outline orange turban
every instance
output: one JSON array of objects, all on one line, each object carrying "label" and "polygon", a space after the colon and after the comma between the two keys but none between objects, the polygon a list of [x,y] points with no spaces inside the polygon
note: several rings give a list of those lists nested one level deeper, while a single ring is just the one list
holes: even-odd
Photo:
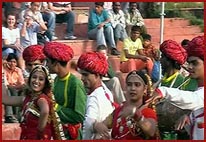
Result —
[{"label": "orange turban", "polygon": [[23,58],[25,61],[26,62],[32,62],[38,60],[39,60],[43,61],[46,57],[43,52],[43,47],[40,45],[31,45],[24,49],[23,54]]},{"label": "orange turban", "polygon": [[184,64],[187,58],[187,54],[186,50],[175,41],[171,40],[167,40],[163,42],[160,46],[160,51],[164,54],[169,58],[175,61],[179,64],[181,65]]},{"label": "orange turban", "polygon": [[83,53],[78,60],[77,65],[80,69],[93,73],[97,74],[104,75],[107,73],[108,69],[108,63],[106,58],[102,53],[94,52],[86,52],[88,53]]},{"label": "orange turban", "polygon": [[204,36],[198,36],[194,38],[188,43],[187,52],[188,52],[188,56],[194,56],[199,57],[204,60],[204,54],[205,50],[204,52],[205,47],[204,40]]},{"label": "orange turban", "polygon": [[73,58],[74,52],[73,54],[73,49],[69,46],[65,44],[57,42],[49,42],[45,43],[44,47],[44,51],[43,49],[45,55],[49,58],[55,59],[59,61],[67,62],[71,60]]}]

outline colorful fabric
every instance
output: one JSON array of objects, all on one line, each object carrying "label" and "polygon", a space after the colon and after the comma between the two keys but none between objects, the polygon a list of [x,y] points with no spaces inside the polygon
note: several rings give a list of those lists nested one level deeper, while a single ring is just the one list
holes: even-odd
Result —
[{"label": "colorful fabric", "polygon": [[96,52],[86,52],[88,53],[83,53],[80,57],[78,61],[77,66],[81,69],[89,72],[98,74],[103,75],[107,74],[108,68],[108,63],[105,57],[102,53]]},{"label": "colorful fabric", "polygon": [[200,36],[193,38],[188,44],[187,50],[188,54],[188,56],[192,56],[201,57],[199,58],[204,59],[204,54],[205,50],[204,52],[205,47],[204,40],[204,36]]},{"label": "colorful fabric", "polygon": [[[42,94],[37,97],[39,98],[34,99],[29,95],[27,95],[24,101],[23,106],[22,113],[23,111],[22,119],[22,123],[21,121],[20,126],[22,129],[21,138],[20,138],[21,140],[26,139],[35,140],[39,139],[37,137],[38,133],[37,128],[39,122],[39,118],[36,114],[32,113],[31,109],[34,110],[36,110],[36,112],[40,112],[39,108],[37,104],[38,100],[43,98],[47,100],[50,109],[50,111],[52,106],[50,99],[44,94]],[[40,139],[45,139],[49,140],[52,138],[53,134],[52,123],[50,123],[50,119],[48,119],[46,126],[44,130],[41,135],[42,135],[42,138]]]},{"label": "colorful fabric", "polygon": [[6,67],[5,66],[4,71],[6,78],[6,83],[9,83],[5,85],[18,85],[16,86],[23,85],[25,83],[24,80],[24,79],[21,69],[17,67],[13,70],[11,70]]},{"label": "colorful fabric", "polygon": [[[57,77],[55,78],[53,91],[56,102],[57,103],[56,110],[59,116],[62,123],[65,124],[71,124],[75,125],[81,123],[83,123],[84,118],[85,120],[86,102],[86,93],[82,83],[79,79],[72,74],[68,74],[66,77],[62,78]],[[79,128],[78,131],[78,138],[76,139],[82,139],[82,128]],[[67,139],[72,139],[68,131],[65,131],[65,135]]]},{"label": "colorful fabric", "polygon": [[74,56],[73,49],[69,46],[65,44],[57,42],[49,42],[45,43],[45,45],[43,51],[46,56],[50,58],[55,59],[59,61],[66,62],[70,61],[73,57]]},{"label": "colorful fabric", "polygon": [[180,74],[178,73],[180,72],[177,72],[172,75],[168,77],[167,75],[164,76],[162,80],[161,86],[171,87],[174,88],[178,88],[184,81],[184,77]]},{"label": "colorful fabric", "polygon": [[187,53],[185,49],[179,45],[176,41],[171,40],[167,40],[163,42],[160,46],[160,51],[164,53],[162,54],[164,54],[169,58],[176,61],[177,63],[181,65],[184,64],[187,58]]},{"label": "colorful fabric", "polygon": [[193,91],[197,90],[198,86],[198,84],[197,79],[189,78],[191,77],[187,77],[184,79],[184,83],[181,85],[180,89],[183,90],[189,91]]},{"label": "colorful fabric", "polygon": [[30,46],[25,49],[24,48],[23,54],[23,58],[25,61],[26,62],[33,62],[37,60],[39,60],[43,61],[46,57],[43,52],[43,47],[40,45],[32,45]]},{"label": "colorful fabric", "polygon": [[155,60],[159,60],[159,54],[160,56],[159,50],[155,48],[153,44],[151,44],[147,47],[144,47],[143,52],[145,55],[145,56],[149,57],[154,61]]},{"label": "colorful fabric", "polygon": [[[113,114],[113,119],[112,134],[112,138],[118,140],[130,140],[151,139],[155,139],[155,137],[151,138],[147,137],[146,136],[141,130],[140,128],[136,127],[136,125],[134,119],[131,118],[131,124],[128,128],[128,120],[125,118],[118,118],[119,114],[123,108],[124,106],[123,104],[122,106],[115,110]],[[142,113],[142,115],[146,118],[150,118],[155,120],[156,121],[157,121],[157,117],[155,111],[150,108],[145,108],[141,111]]]}]

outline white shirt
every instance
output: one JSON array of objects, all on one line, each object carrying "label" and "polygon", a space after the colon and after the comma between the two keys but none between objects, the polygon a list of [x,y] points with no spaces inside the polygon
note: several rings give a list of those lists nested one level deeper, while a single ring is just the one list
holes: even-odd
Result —
[{"label": "white shirt", "polygon": [[191,114],[190,115],[190,119],[191,125],[187,125],[185,126],[187,131],[189,132],[192,137],[193,140],[203,140],[204,138],[204,128],[198,126],[198,124],[204,124],[204,115],[199,117],[196,116],[203,114],[204,114],[204,87],[199,87],[198,90],[193,92],[189,91],[185,91],[173,88],[161,87],[159,87],[159,88],[162,93],[163,97],[170,101],[177,106],[183,109],[188,109],[192,110]]},{"label": "white shirt", "polygon": [[[96,89],[89,95],[88,94],[87,100],[86,113],[85,120],[83,126],[83,139],[89,140],[90,139],[95,139],[93,138],[97,135],[94,133],[93,126],[93,125],[95,121],[100,122],[102,122],[107,116],[113,112],[114,108],[111,103],[107,98],[105,95],[105,90],[109,96],[111,101],[113,102],[113,96],[112,94],[103,82],[102,81],[102,86],[101,86]],[[104,86],[104,90],[103,88]]]},{"label": "white shirt", "polygon": [[3,27],[2,28],[2,39],[4,40],[8,40],[8,44],[15,44],[16,40],[19,39],[20,39],[20,32],[19,28],[17,28],[10,30],[9,28]]},{"label": "white shirt", "polygon": [[111,20],[112,27],[115,28],[117,24],[120,24],[124,29],[126,26],[125,17],[123,11],[121,10],[119,10],[119,13],[115,14],[117,13],[114,13],[113,9],[112,9],[108,11],[109,16]]},{"label": "white shirt", "polygon": [[182,109],[196,110],[200,108],[204,107],[204,87],[199,87],[197,91],[191,92],[193,91],[188,91],[180,90],[176,88],[161,87],[157,88],[162,92],[163,97],[170,101],[171,103],[175,103],[174,104]]}]

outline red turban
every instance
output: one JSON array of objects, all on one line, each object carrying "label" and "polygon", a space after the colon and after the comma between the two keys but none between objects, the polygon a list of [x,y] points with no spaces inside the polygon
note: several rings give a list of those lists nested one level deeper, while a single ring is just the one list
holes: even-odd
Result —
[{"label": "red turban", "polygon": [[32,62],[38,60],[39,60],[43,61],[46,57],[43,52],[43,47],[40,45],[31,45],[24,49],[23,54],[23,59],[27,62]]},{"label": "red turban", "polygon": [[59,61],[67,62],[71,60],[72,59],[74,54],[72,48],[69,46],[65,44],[57,42],[47,42],[44,47],[44,54],[49,58],[55,59]]},{"label": "red turban", "polygon": [[94,52],[86,52],[88,53],[83,53],[78,60],[77,65],[80,69],[93,73],[99,74],[101,75],[105,75],[107,73],[108,69],[108,63],[106,58],[102,53]]},{"label": "red turban", "polygon": [[179,64],[181,65],[184,64],[187,58],[187,54],[186,50],[175,41],[171,40],[167,40],[165,41],[160,45],[160,49],[163,54],[164,54],[169,58],[175,61]]},{"label": "red turban", "polygon": [[204,59],[204,51],[205,47],[204,42],[204,36],[198,36],[194,38],[188,43],[187,52],[188,52],[188,56],[192,56],[201,57],[199,58]]}]

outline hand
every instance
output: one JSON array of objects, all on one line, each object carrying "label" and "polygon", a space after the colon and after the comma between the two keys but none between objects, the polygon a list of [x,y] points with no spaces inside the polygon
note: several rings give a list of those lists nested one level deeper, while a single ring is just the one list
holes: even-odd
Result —
[{"label": "hand", "polygon": [[105,24],[103,23],[102,23],[98,25],[98,29],[102,28],[102,26],[103,28]]},{"label": "hand", "polygon": [[162,97],[163,96],[159,96],[161,95],[156,91],[154,91],[152,95],[152,97],[145,101],[146,104],[150,104],[150,103],[159,101]]},{"label": "hand", "polygon": [[184,126],[188,124],[189,126],[191,124],[190,119],[188,115],[182,115],[184,116],[180,117],[180,119],[176,122],[175,127],[176,130],[180,130],[183,129]]},{"label": "hand", "polygon": [[149,58],[145,56],[142,56],[140,59],[145,62],[148,60],[149,60]]},{"label": "hand", "polygon": [[101,137],[101,139],[110,139],[109,129],[107,127],[103,122],[95,122],[94,125],[94,129]]},{"label": "hand", "polygon": [[16,50],[20,51],[18,52],[23,52],[24,49],[23,48],[20,44],[16,43],[15,44]]}]

